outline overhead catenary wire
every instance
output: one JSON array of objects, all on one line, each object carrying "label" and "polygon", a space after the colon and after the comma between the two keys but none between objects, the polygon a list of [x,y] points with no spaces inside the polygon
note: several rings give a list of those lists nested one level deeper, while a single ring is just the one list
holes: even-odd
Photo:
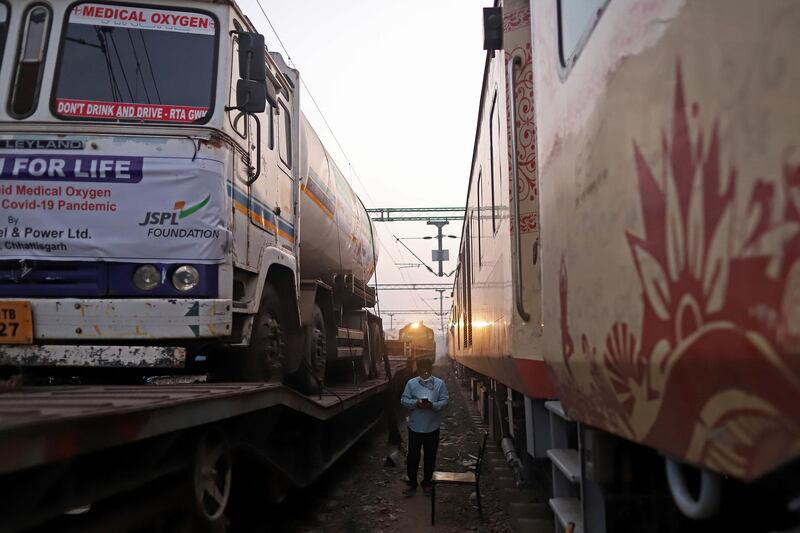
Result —
[{"label": "overhead catenary wire", "polygon": [[122,74],[123,80],[128,91],[130,99],[134,101],[134,96],[129,83],[125,69],[125,67],[120,56],[119,52],[119,48],[117,44],[113,34],[109,30],[108,35],[108,40],[110,40],[111,44]]},{"label": "overhead catenary wire", "polygon": [[148,65],[150,71],[153,84],[158,101],[159,104],[163,104],[154,71],[152,65],[148,48],[143,31],[140,28],[139,35],[143,45],[143,47]]},{"label": "overhead catenary wire", "polygon": [[101,30],[95,27],[95,31],[100,45],[100,49],[104,56],[108,78],[109,78],[109,87],[111,91],[111,96],[113,101],[116,102],[122,101],[122,96],[119,84],[116,78],[110,56],[108,46],[108,42]]},{"label": "overhead catenary wire", "polygon": [[282,48],[286,54],[288,61],[293,64],[293,62],[287,48],[282,41],[277,31],[271,21],[269,17],[263,7],[260,0],[255,0],[258,6],[277,39]]},{"label": "overhead catenary wire", "polygon": [[433,274],[436,275],[433,269],[429,266],[415,253],[406,245],[402,241],[400,238],[395,235],[392,235],[398,243],[399,243],[404,247],[429,271]]},{"label": "overhead catenary wire", "polygon": [[[356,170],[338,138],[334,132],[321,108],[302,75],[299,80],[319,114],[322,120],[342,154],[352,173],[360,185],[362,190],[374,206],[375,202]],[[262,5],[260,0],[256,0],[256,2],[281,47],[287,56],[287,60],[293,68],[297,68],[287,48],[283,42]]]},{"label": "overhead catenary wire", "polygon": [[[136,72],[140,80],[141,78],[142,85],[148,104],[152,103],[147,86],[146,80],[145,80],[141,62],[134,43],[131,30],[126,32],[131,46],[131,50],[133,54],[136,65]],[[134,84],[137,89],[137,97],[138,95],[138,81]]]},{"label": "overhead catenary wire", "polygon": [[[339,140],[307,83],[305,81],[304,77],[300,76],[300,83],[305,90],[324,124],[348,165],[352,175],[356,178],[364,194],[374,206],[376,203],[361,179],[347,153]],[[260,0],[256,0],[256,3],[284,53],[290,66],[296,69],[298,68],[291,56],[287,47],[279,35],[275,26],[269,17]],[[380,247],[386,254],[399,273],[402,279],[408,281],[402,269],[398,265],[397,261],[384,244],[380,238],[378,241]],[[429,267],[412,251],[402,243],[401,244],[410,252],[431,272],[436,273]],[[434,310],[416,294],[413,295],[433,312]]]}]

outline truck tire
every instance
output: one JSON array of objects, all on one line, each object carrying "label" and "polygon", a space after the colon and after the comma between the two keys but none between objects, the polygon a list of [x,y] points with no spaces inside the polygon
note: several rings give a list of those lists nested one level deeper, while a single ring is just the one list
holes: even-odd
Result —
[{"label": "truck tire", "polygon": [[370,379],[373,373],[372,354],[372,341],[370,337],[370,333],[369,325],[365,322],[364,322],[361,329],[363,336],[363,348],[361,356],[355,360],[355,368],[357,379],[364,380]]},{"label": "truck tire", "polygon": [[250,342],[241,362],[241,379],[252,382],[275,381],[281,381],[284,376],[285,349],[284,314],[277,291],[270,283],[266,283],[263,290],[261,302],[258,313],[255,317]]},{"label": "truck tire", "polygon": [[370,326],[370,349],[371,363],[370,378],[377,378],[384,366],[384,354],[385,350],[384,341],[381,328],[377,322],[373,322]]},{"label": "truck tire", "polygon": [[327,329],[322,311],[319,305],[315,304],[312,316],[311,324],[309,325],[306,337],[306,365],[308,373],[319,388],[324,383],[327,365]]}]

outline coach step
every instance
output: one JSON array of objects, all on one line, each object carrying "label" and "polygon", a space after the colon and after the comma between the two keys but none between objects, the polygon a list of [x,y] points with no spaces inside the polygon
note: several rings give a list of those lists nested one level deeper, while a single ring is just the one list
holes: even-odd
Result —
[{"label": "coach step", "polygon": [[551,508],[545,503],[530,503],[512,502],[508,504],[508,514],[513,518],[523,518],[547,520],[552,523],[553,515]]},{"label": "coach step", "polygon": [[579,484],[581,480],[580,462],[578,450],[574,449],[549,449],[547,454],[553,464],[564,476],[568,480],[574,484]]},{"label": "coach step", "polygon": [[553,498],[549,500],[549,504],[555,516],[556,520],[563,530],[568,530],[570,524],[574,524],[574,528],[573,533],[582,533],[582,514],[580,500],[576,498]]},{"label": "coach step", "polygon": [[547,520],[531,518],[518,518],[513,520],[513,528],[516,533],[553,533],[553,523],[551,520]]}]

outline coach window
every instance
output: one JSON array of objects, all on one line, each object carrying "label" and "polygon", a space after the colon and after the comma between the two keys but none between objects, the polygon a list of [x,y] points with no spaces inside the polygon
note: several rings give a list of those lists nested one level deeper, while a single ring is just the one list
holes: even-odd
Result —
[{"label": "coach window", "polygon": [[477,231],[478,259],[479,271],[482,266],[482,221],[483,201],[484,199],[482,190],[483,186],[482,179],[482,171],[480,171],[477,184]]},{"label": "coach window", "polygon": [[23,18],[22,32],[9,104],[9,113],[16,118],[21,119],[31,115],[36,109],[41,88],[41,80],[44,67],[51,22],[51,11],[44,5],[34,5],[28,9]]},{"label": "coach window", "polygon": [[559,50],[561,66],[568,70],[575,62],[601,15],[609,0],[559,0],[558,7]]},{"label": "coach window", "polygon": [[114,4],[80,3],[71,8],[63,34],[51,105],[53,113],[60,118],[75,120],[97,120],[191,124],[205,123],[210,119],[215,91],[218,23],[213,15],[191,10],[159,9]]},{"label": "coach window", "polygon": [[461,314],[460,327],[460,348],[466,348],[467,339],[466,324],[467,320],[466,315],[466,265],[464,249],[462,246],[459,256],[459,265],[461,265],[460,276],[460,310]]},{"label": "coach window", "polygon": [[497,206],[500,201],[500,195],[499,188],[502,182],[500,156],[499,158],[500,136],[499,132],[500,120],[497,110],[497,95],[495,94],[490,115],[490,148],[491,166],[490,170],[491,174],[491,198],[492,210],[491,210],[493,234],[496,234],[499,228],[499,223],[497,211]]},{"label": "coach window", "polygon": [[472,253],[472,228],[474,220],[474,211],[470,215],[470,223],[466,225],[465,246],[464,250],[465,254],[465,297],[466,319],[466,338],[465,347],[472,347],[472,311],[471,290],[474,277]]},{"label": "coach window", "polygon": [[[457,271],[454,283],[456,301],[454,306],[454,310],[457,344],[459,351],[462,345],[461,338],[461,313],[462,299],[461,276],[460,271]],[[460,264],[456,266],[457,270],[460,268]],[[459,253],[459,262],[461,257]]]}]

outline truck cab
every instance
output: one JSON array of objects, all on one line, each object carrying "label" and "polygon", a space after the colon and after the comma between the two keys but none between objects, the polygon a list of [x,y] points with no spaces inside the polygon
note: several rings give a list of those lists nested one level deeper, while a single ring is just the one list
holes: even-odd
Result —
[{"label": "truck cab", "polygon": [[[296,219],[299,176],[299,127],[298,74],[276,54],[266,52],[252,25],[233,2],[143,1],[133,3],[24,1],[0,2],[0,192],[0,364],[18,367],[98,367],[185,368],[217,351],[248,347],[267,282],[279,288],[285,330],[299,331]],[[270,100],[262,109],[247,108],[254,86]]]}]

